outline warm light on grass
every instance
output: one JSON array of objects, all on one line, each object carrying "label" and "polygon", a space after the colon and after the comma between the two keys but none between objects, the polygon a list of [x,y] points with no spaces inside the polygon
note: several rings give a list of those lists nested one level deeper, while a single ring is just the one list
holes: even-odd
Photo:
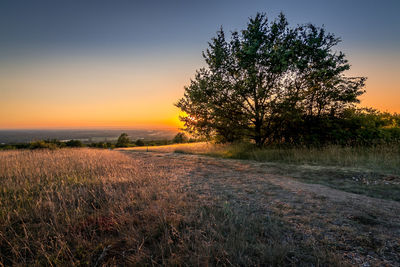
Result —
[{"label": "warm light on grass", "polygon": [[[164,168],[160,168],[138,157],[133,158],[117,151],[89,149],[62,149],[58,150],[38,150],[0,151],[0,265],[49,266],[95,266],[204,265],[229,265],[234,262],[240,265],[258,265],[263,262],[275,266],[292,263],[294,256],[296,261],[329,262],[330,258],[315,252],[313,247],[293,241],[287,242],[282,239],[290,233],[279,220],[268,215],[268,219],[238,211],[214,198],[213,201],[202,200],[197,193],[188,190],[189,177],[180,177]],[[196,167],[195,162],[187,162],[186,166]],[[304,256],[307,251],[312,251],[310,255]]]},{"label": "warm light on grass", "polygon": [[[377,202],[363,196],[357,197],[369,214],[362,214],[358,208],[343,202],[327,201],[329,193],[347,200],[348,195],[325,188],[321,196],[314,185],[306,186],[287,177],[274,177],[264,163],[221,159],[167,152],[195,151],[199,153],[229,149],[224,145],[202,143],[177,145],[166,147],[153,147],[158,153],[145,153],[142,149],[119,151],[92,149],[21,150],[0,151],[0,266],[146,266],[155,265],[180,266],[184,265],[195,266],[234,265],[243,266],[293,266],[305,265],[340,266],[352,260],[342,256],[342,251],[335,244],[346,245],[351,253],[363,249],[369,253],[374,249],[369,247],[369,231],[384,231],[376,240],[391,240],[385,247],[390,256],[380,253],[374,260],[378,263],[396,261],[393,251],[397,248],[391,243],[397,239],[391,236],[397,222],[389,223],[392,219],[391,209],[380,214],[375,205],[381,203],[385,209],[398,207],[390,202]],[[346,220],[342,226],[331,223],[338,220]],[[329,233],[330,240],[319,237]]]},{"label": "warm light on grass", "polygon": [[158,152],[198,154],[227,158],[255,160],[262,162],[276,162],[300,165],[308,164],[309,165],[317,165],[358,168],[379,171],[384,173],[400,175],[400,147],[397,145],[383,145],[368,147],[352,147],[330,146],[319,148],[281,148],[267,147],[263,149],[259,149],[250,144],[216,144],[208,142],[201,142],[197,143],[177,144],[163,146],[135,147],[123,149],[124,150]]},{"label": "warm light on grass", "polygon": [[[270,173],[281,174],[306,182],[323,184],[334,188],[354,193],[363,194],[374,197],[387,199],[400,200],[400,148],[395,145],[384,145],[372,147],[351,147],[329,146],[321,148],[271,148],[258,149],[249,144],[216,144],[203,142],[201,143],[179,144],[163,146],[148,147],[148,152],[194,154],[243,160],[251,160],[261,162]],[[123,150],[132,151],[147,151],[147,147],[136,147]]]},{"label": "warm light on grass", "polygon": [[200,142],[196,143],[191,143],[177,144],[158,146],[145,146],[139,147],[121,148],[118,150],[139,151],[159,152],[166,153],[174,153],[172,152],[181,153],[191,153],[202,154],[207,153],[211,151],[214,151],[218,146],[214,144],[206,142]]},{"label": "warm light on grass", "polygon": [[[83,149],[64,149],[53,151],[44,150],[38,151],[14,151],[0,152],[0,203],[0,262],[6,265],[101,265],[105,263],[112,265],[124,263],[129,264],[150,264],[150,257],[155,262],[167,262],[174,244],[170,242],[173,233],[168,230],[177,227],[182,221],[182,216],[176,213],[187,205],[183,201],[185,194],[179,194],[168,184],[173,174],[167,174],[160,170],[153,170],[142,161],[133,159],[120,153],[105,150]],[[120,253],[124,253],[124,257],[120,257]]]}]

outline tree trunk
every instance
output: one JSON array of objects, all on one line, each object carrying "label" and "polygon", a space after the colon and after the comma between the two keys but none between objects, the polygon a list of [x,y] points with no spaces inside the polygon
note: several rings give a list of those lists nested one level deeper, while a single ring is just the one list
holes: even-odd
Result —
[{"label": "tree trunk", "polygon": [[256,118],[255,126],[255,130],[254,137],[255,143],[257,147],[261,147],[263,144],[262,136],[261,131],[261,121],[257,119]]}]

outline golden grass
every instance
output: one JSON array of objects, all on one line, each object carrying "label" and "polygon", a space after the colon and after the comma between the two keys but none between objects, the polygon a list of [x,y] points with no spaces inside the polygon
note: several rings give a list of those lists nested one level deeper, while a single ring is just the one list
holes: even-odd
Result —
[{"label": "golden grass", "polygon": [[187,186],[188,181],[168,170],[141,159],[140,154],[134,158],[116,151],[83,148],[79,149],[0,151],[0,265],[47,266],[61,266],[172,265],[257,265],[262,264],[280,266],[285,264],[331,262],[332,258],[320,253],[319,249],[291,238],[292,233],[277,218],[254,215],[252,210],[234,209],[219,202],[218,197],[205,202]]},{"label": "golden grass", "polygon": [[117,149],[117,150],[145,152],[145,151],[152,152],[169,153],[178,152],[198,154],[203,154],[208,153],[214,151],[224,145],[217,145],[212,143],[206,142],[196,142],[198,143],[193,143],[175,144],[159,146],[145,146],[139,147],[121,148]]},{"label": "golden grass", "polygon": [[388,173],[400,174],[400,145],[382,145],[370,147],[344,147],[332,145],[320,148],[279,148],[267,147],[262,149],[258,149],[249,144],[217,144],[205,142],[198,143],[177,144],[161,146],[122,148],[118,150],[145,152],[143,151],[166,153],[182,153],[207,155],[225,158],[246,159],[254,160],[263,162],[279,162],[293,164],[304,164],[360,168],[384,171]]},{"label": "golden grass", "polygon": [[[258,149],[249,144],[216,144],[203,142],[199,143],[181,144],[162,146],[149,147],[149,152],[198,154],[222,158],[228,158],[250,160],[261,162],[268,168],[270,173],[282,174],[310,183],[318,183],[349,192],[387,199],[400,200],[400,145],[382,145],[367,147],[354,147],[328,146],[320,148],[289,148],[269,147]],[[147,151],[146,147],[136,148],[127,148],[126,151],[139,152]]]},{"label": "golden grass", "polygon": [[[122,262],[133,263],[149,262],[150,258],[156,262],[163,262],[173,245],[170,241],[172,230],[180,224],[181,216],[178,211],[186,205],[182,200],[185,194],[177,194],[164,178],[173,178],[159,170],[155,171],[144,163],[117,152],[88,149],[64,149],[55,151],[9,151],[0,153],[0,177],[1,181],[0,216],[0,262],[6,265],[12,264],[55,265],[95,265],[97,261],[117,264],[121,259],[120,253],[125,253]],[[148,255],[158,255],[153,258]]]}]

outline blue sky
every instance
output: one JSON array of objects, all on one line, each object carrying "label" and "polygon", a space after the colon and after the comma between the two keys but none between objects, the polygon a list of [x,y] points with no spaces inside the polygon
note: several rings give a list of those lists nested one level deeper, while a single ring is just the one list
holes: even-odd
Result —
[{"label": "blue sky", "polygon": [[[46,122],[38,125],[52,125],[54,118],[44,114],[50,112],[64,114],[66,119],[69,110],[75,107],[85,112],[79,105],[103,105],[107,101],[100,96],[121,104],[123,112],[133,114],[129,123],[135,123],[135,118],[147,113],[128,108],[123,98],[150,95],[159,105],[165,105],[167,116],[178,116],[173,107],[174,99],[183,94],[183,86],[188,83],[195,70],[204,65],[201,54],[210,39],[221,25],[227,32],[244,28],[249,17],[264,11],[272,20],[282,11],[292,25],[310,23],[323,26],[344,40],[337,48],[346,53],[353,67],[349,74],[369,77],[367,87],[368,93],[362,98],[365,105],[372,106],[385,110],[400,112],[399,84],[400,64],[400,1],[391,0],[375,1],[232,1],[133,1],[69,0],[36,1],[1,0],[0,5],[0,106],[0,127],[23,127],[25,120],[30,122],[29,126],[35,126],[35,120]],[[65,107],[51,107],[47,110],[43,97],[50,102],[56,101],[58,95],[65,95],[67,100],[70,92],[82,95],[82,99],[72,104],[73,95],[69,95],[70,100]],[[72,116],[66,125],[90,123],[109,125],[113,119],[110,113],[104,121],[89,115],[81,120]],[[95,94],[95,86],[107,91],[103,78],[112,75],[115,84],[122,84],[109,89],[115,91],[114,98],[106,93]],[[145,81],[137,82],[131,77],[155,77],[159,81],[150,87],[145,87]],[[15,110],[25,104],[34,115],[29,116]],[[9,119],[2,119],[2,113],[11,114]],[[52,84],[47,83],[50,75],[55,78]],[[36,96],[36,98],[24,99],[24,96]],[[76,87],[86,82],[88,90],[83,86]],[[119,123],[128,123],[128,117]],[[142,110],[147,108],[138,104]]]},{"label": "blue sky", "polygon": [[395,49],[400,46],[400,1],[391,0],[377,1],[254,1],[128,1],[88,1],[82,0],[58,1],[27,1],[3,0],[0,4],[0,46],[11,52],[20,49],[44,47],[42,48],[56,47],[60,49],[72,48],[82,49],[96,46],[110,51],[114,48],[156,47],[174,47],[195,46],[202,47],[221,24],[227,29],[241,29],[249,17],[258,12],[266,12],[272,19],[281,11],[285,13],[290,21],[294,24],[311,22],[318,25],[324,24],[328,30],[342,36],[348,45],[359,45]]}]

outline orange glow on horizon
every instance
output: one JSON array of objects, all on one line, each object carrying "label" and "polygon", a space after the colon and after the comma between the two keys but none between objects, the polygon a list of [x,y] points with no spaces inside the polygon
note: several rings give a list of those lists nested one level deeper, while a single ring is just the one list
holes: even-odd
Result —
[{"label": "orange glow on horizon", "polygon": [[[43,110],[36,110],[30,106],[31,114],[25,114],[25,110],[19,110],[12,112],[8,112],[8,117],[0,117],[0,129],[23,129],[78,128],[124,128],[147,129],[179,129],[183,127],[183,123],[179,119],[179,112],[177,108],[172,106],[168,109],[163,106],[159,109],[152,107],[151,113],[147,110],[140,112],[142,110],[133,110],[125,112],[122,106],[121,110],[107,111],[101,108],[95,109],[90,112],[80,109],[75,110],[66,108],[52,109],[51,112],[40,112]],[[1,115],[6,113],[0,108]]]},{"label": "orange glow on horizon", "polygon": [[183,94],[183,87],[195,70],[195,66],[189,66],[184,62],[173,67],[169,66],[169,62],[163,61],[150,64],[135,63],[131,60],[114,62],[114,65],[104,63],[92,58],[88,59],[80,56],[74,59],[64,59],[57,58],[40,61],[36,59],[31,62],[24,62],[13,69],[0,67],[0,129],[57,128],[171,128],[177,129],[183,126],[179,119],[179,109],[173,105]]},{"label": "orange glow on horizon", "polygon": [[400,54],[394,52],[378,53],[372,53],[358,49],[351,53],[352,52],[347,53],[349,61],[351,64],[351,70],[346,74],[350,76],[362,76],[367,77],[366,85],[365,87],[366,93],[360,96],[361,102],[359,106],[373,108],[383,112],[397,113],[400,114],[400,63]]},{"label": "orange glow on horizon", "polygon": [[[136,64],[133,59],[108,61],[107,59],[87,58],[80,55],[75,58],[65,58],[35,59],[18,63],[0,65],[0,129],[57,128],[179,128],[184,126],[179,119],[180,111],[174,104],[183,96],[184,88],[202,63],[201,57],[176,63],[170,57],[164,60],[160,57],[144,63],[138,59]],[[348,53],[352,67],[347,76],[368,76],[365,88],[367,92],[360,97],[362,107],[371,107],[379,110],[400,113],[400,78],[399,55],[371,55],[361,51],[357,54]]]}]

